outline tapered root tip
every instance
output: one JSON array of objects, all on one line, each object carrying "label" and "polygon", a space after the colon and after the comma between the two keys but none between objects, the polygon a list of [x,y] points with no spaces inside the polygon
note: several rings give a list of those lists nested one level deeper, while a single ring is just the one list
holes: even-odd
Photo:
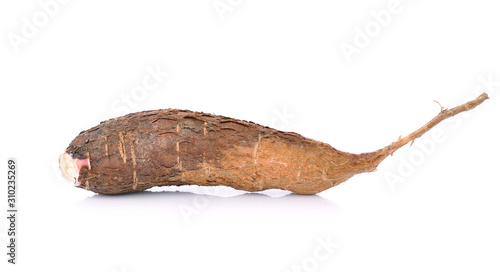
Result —
[{"label": "tapered root tip", "polygon": [[486,99],[490,99],[487,93],[484,92],[475,99],[453,108],[449,109],[445,109],[438,103],[441,106],[441,110],[439,114],[428,122],[425,125],[403,138],[399,137],[398,140],[385,147],[374,152],[363,154],[372,160],[374,165],[378,165],[383,159],[390,155],[392,156],[394,152],[400,148],[408,143],[413,143],[418,138],[442,121],[453,116],[462,112],[470,110],[483,103]]}]

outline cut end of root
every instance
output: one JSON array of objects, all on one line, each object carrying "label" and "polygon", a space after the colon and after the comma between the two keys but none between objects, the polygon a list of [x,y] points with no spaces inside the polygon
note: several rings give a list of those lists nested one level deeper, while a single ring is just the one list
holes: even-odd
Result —
[{"label": "cut end of root", "polygon": [[66,179],[74,184],[74,186],[80,186],[81,184],[78,180],[79,175],[81,168],[86,167],[90,169],[90,161],[87,157],[87,159],[74,159],[67,153],[63,153],[59,158],[59,165],[63,175]]}]

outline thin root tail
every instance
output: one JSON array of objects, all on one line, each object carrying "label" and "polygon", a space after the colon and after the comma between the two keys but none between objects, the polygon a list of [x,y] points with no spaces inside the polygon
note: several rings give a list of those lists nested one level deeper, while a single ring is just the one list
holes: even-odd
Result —
[{"label": "thin root tail", "polygon": [[371,153],[367,154],[373,160],[375,165],[377,165],[384,159],[388,156],[393,154],[397,150],[403,146],[410,142],[413,144],[413,142],[442,121],[453,116],[462,112],[470,110],[483,103],[486,99],[490,99],[486,93],[483,93],[475,99],[458,106],[450,109],[446,109],[442,107],[440,103],[435,101],[440,105],[441,109],[440,113],[435,117],[428,122],[423,126],[403,138],[399,137],[398,140],[383,148]]}]

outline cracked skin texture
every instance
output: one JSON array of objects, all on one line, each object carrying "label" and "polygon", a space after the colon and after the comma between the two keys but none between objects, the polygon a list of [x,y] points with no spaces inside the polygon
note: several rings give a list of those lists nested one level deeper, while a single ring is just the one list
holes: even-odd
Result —
[{"label": "cracked skin texture", "polygon": [[195,185],[210,186],[223,185],[246,191],[259,191],[273,188],[287,190],[300,194],[315,194],[343,182],[356,174],[373,170],[375,168],[365,164],[367,154],[353,154],[339,151],[324,143],[307,138],[295,133],[280,131],[250,122],[198,112],[171,109],[134,113],[102,122],[97,126],[82,132],[74,139],[66,150],[73,158],[82,159],[89,158],[91,168],[84,167],[80,171],[80,187],[100,194],[118,194],[144,190],[156,186],[181,185]]}]

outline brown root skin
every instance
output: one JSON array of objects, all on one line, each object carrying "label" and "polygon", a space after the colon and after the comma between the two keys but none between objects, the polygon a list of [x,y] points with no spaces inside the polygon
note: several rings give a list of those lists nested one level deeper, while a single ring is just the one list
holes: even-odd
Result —
[{"label": "brown root skin", "polygon": [[462,112],[470,110],[481,104],[487,99],[489,99],[487,93],[483,93],[475,99],[451,109],[445,109],[436,101],[442,109],[439,114],[428,122],[423,126],[403,138],[400,137],[398,140],[383,148],[373,152],[359,154],[363,159],[359,161],[366,166],[366,172],[374,171],[379,164],[388,156],[393,154],[394,152],[408,143],[413,142],[442,121]]},{"label": "brown root skin", "polygon": [[102,194],[119,194],[140,191],[156,186],[189,185],[212,186],[222,185],[245,191],[260,191],[268,189],[283,189],[299,194],[315,194],[337,185],[360,173],[373,171],[388,156],[406,144],[415,140],[440,122],[461,112],[472,109],[489,97],[484,93],[476,99],[452,109],[442,109],[440,113],[421,128],[381,149],[370,153],[354,154],[340,151],[327,144],[290,132],[284,132],[250,122],[205,113],[173,109],[138,112],[102,122],[97,126],[82,132],[72,141],[66,151],[76,162],[88,159],[88,166],[80,169],[78,177],[78,187]]}]

